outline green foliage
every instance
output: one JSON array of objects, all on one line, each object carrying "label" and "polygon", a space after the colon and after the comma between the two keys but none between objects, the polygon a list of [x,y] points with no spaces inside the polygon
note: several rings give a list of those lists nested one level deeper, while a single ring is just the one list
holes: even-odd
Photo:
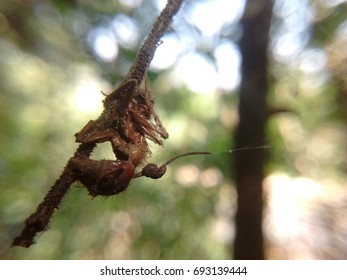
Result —
[{"label": "green foliage", "polygon": [[347,8],[345,3],[341,3],[332,9],[323,11],[328,15],[324,16],[315,23],[312,29],[313,34],[313,38],[312,42],[319,45],[325,44],[332,40],[336,31],[341,25],[345,23],[347,16]]}]

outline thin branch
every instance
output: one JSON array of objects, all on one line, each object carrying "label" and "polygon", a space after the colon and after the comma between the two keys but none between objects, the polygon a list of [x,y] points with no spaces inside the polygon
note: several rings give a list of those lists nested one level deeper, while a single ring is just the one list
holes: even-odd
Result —
[{"label": "thin branch", "polygon": [[169,0],[165,8],[164,8],[154,24],[147,38],[138,53],[134,63],[126,76],[125,80],[135,79],[139,85],[143,79],[152,60],[155,53],[156,49],[160,44],[162,36],[171,23],[173,17],[177,12],[182,4],[184,0]]}]

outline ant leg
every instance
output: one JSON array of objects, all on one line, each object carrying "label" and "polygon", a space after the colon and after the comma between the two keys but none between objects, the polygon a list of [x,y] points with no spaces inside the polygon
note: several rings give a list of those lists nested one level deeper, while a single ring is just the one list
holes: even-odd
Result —
[{"label": "ant leg", "polygon": [[113,137],[114,133],[114,132],[107,130],[99,130],[96,128],[97,124],[97,122],[92,120],[90,120],[82,129],[81,131],[75,134],[76,140],[76,142],[81,143],[101,143],[105,142]]}]

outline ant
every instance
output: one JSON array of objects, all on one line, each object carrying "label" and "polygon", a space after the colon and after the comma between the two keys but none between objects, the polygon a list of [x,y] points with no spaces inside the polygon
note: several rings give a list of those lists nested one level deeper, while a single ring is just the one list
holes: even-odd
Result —
[{"label": "ant", "polygon": [[132,79],[125,82],[121,85],[112,93],[104,99],[105,113],[96,120],[89,121],[81,131],[75,134],[76,142],[84,144],[95,144],[110,141],[116,160],[93,160],[88,157],[77,157],[73,158],[69,161],[69,165],[76,175],[76,179],[80,181],[88,189],[90,196],[111,196],[122,192],[126,190],[131,180],[135,178],[143,176],[155,179],[161,178],[166,172],[167,165],[178,158],[191,155],[204,154],[211,154],[208,152],[192,152],[183,154],[172,158],[159,167],[155,164],[151,163],[147,165],[139,172],[135,172],[136,168],[143,162],[149,152],[147,140],[148,139],[157,144],[162,145],[162,140],[158,138],[167,139],[168,135],[153,107],[154,102],[145,79],[143,88],[137,84],[136,80]]}]

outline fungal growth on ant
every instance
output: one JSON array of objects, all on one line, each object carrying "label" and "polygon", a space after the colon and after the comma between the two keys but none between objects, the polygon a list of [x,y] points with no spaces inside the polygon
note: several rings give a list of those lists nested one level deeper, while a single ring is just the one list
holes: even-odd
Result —
[{"label": "fungal growth on ant", "polygon": [[[93,160],[88,157],[75,158],[70,161],[70,165],[76,174],[76,179],[84,184],[92,196],[103,195],[110,196],[124,191],[135,174],[135,170],[146,158],[150,151],[146,140],[150,140],[157,144],[162,145],[162,139],[168,138],[168,134],[162,124],[153,107],[154,103],[153,99],[149,90],[146,78],[142,86],[138,85],[135,80],[131,80],[123,84],[115,91],[106,97],[104,101],[105,109],[110,108],[96,120],[89,121],[85,127],[79,132],[75,134],[76,142],[84,144],[96,144],[110,141],[116,160]],[[156,175],[159,179],[165,172],[160,175]],[[112,102],[113,106],[108,106],[109,102]]]}]

